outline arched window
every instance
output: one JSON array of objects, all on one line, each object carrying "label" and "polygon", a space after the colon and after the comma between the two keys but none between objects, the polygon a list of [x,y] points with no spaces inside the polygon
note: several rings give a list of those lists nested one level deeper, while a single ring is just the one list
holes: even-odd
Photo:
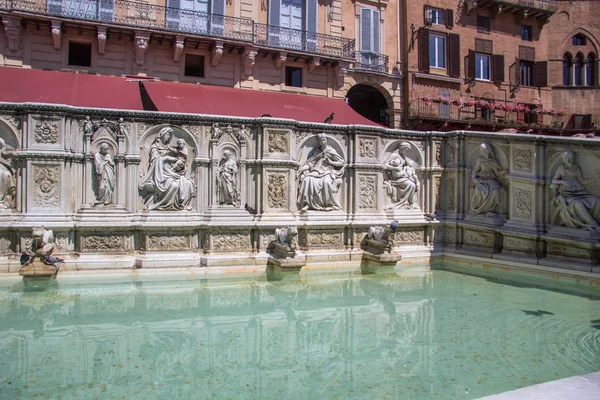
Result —
[{"label": "arched window", "polygon": [[588,86],[593,86],[595,81],[594,73],[596,65],[596,61],[595,57],[593,53],[590,53],[587,58],[585,66],[585,85]]},{"label": "arched window", "polygon": [[577,34],[572,37],[572,45],[575,46],[586,45],[587,40],[586,36],[585,36],[581,34]]},{"label": "arched window", "polygon": [[574,85],[577,86],[582,86],[584,82],[583,79],[583,71],[584,59],[583,55],[584,54],[578,53],[575,59],[574,66]]},{"label": "arched window", "polygon": [[571,86],[572,84],[572,78],[573,74],[572,72],[573,62],[572,57],[569,53],[565,53],[563,57],[563,85],[566,86]]}]

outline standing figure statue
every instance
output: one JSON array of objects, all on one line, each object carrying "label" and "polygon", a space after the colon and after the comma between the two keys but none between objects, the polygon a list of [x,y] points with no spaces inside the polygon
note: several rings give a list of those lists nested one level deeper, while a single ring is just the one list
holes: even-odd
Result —
[{"label": "standing figure statue", "polygon": [[239,206],[239,194],[237,188],[237,175],[238,169],[237,162],[229,150],[225,150],[217,171],[217,192],[218,204],[223,205],[228,205]]},{"label": "standing figure statue", "polygon": [[[173,135],[173,128],[165,127],[160,130],[150,149],[149,167],[138,188],[148,210],[190,210],[191,199],[194,195],[194,185],[192,180],[184,176],[185,167],[182,163],[181,155],[184,151],[170,145]],[[187,151],[184,141],[182,146]]]},{"label": "standing figure statue", "polygon": [[[576,162],[574,153],[570,151],[565,151],[561,156],[562,165],[559,166],[554,176],[550,187],[554,191],[553,202],[553,211],[552,222],[557,225],[567,226],[573,228],[581,228],[600,233],[600,198],[588,192],[582,182],[583,178],[582,170]],[[598,180],[600,176],[585,182],[588,183]]]},{"label": "standing figure statue", "polygon": [[102,143],[99,151],[94,156],[95,171],[97,179],[97,191],[95,204],[101,204],[108,205],[113,203],[113,197],[116,181],[115,164],[109,152],[108,153],[109,147],[107,143]]},{"label": "standing figure statue", "polygon": [[15,148],[5,143],[4,139],[0,138],[0,209],[12,208],[13,205],[16,188],[14,180],[15,172],[9,160]]},{"label": "standing figure statue", "polygon": [[474,191],[471,204],[471,212],[475,214],[497,215],[500,210],[501,199],[503,185],[501,183],[504,179],[505,172],[494,155],[490,144],[486,143],[482,143],[479,147],[480,155],[476,162],[472,172]]},{"label": "standing figure statue", "polygon": [[340,210],[341,206],[335,197],[341,186],[345,168],[344,164],[344,160],[333,147],[327,144],[327,136],[322,133],[317,135],[319,144],[315,152],[299,169],[297,173],[297,177],[299,181],[298,200],[298,206],[301,211],[314,210],[323,211]]},{"label": "standing figure statue", "polygon": [[416,199],[416,195],[419,191],[420,185],[415,169],[417,163],[408,157],[406,153],[412,146],[407,142],[402,142],[383,163],[384,169],[389,172],[389,179],[384,181],[384,186],[386,191],[394,204],[393,208],[412,209],[417,208]]}]

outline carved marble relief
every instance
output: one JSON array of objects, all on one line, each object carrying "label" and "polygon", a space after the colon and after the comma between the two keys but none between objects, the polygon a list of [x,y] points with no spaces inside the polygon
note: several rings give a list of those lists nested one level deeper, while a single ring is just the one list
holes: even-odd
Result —
[{"label": "carved marble relief", "polygon": [[514,156],[515,154],[515,169],[523,171],[530,171],[532,167],[532,154],[531,150],[527,149],[515,149]]},{"label": "carved marble relief", "polygon": [[14,203],[16,191],[15,178],[15,171],[12,163],[12,159],[15,149],[6,143],[4,139],[0,138],[0,209],[14,208]]},{"label": "carved marble relief", "polygon": [[105,252],[118,251],[125,251],[125,238],[120,235],[91,235],[89,236],[85,236],[81,238],[82,245],[81,246],[83,251]]},{"label": "carved marble relief", "polygon": [[456,181],[454,177],[448,179],[448,209],[452,210],[456,209]]},{"label": "carved marble relief", "polygon": [[359,209],[377,209],[377,177],[370,175],[359,175]]},{"label": "carved marble relief", "polygon": [[528,190],[520,188],[516,188],[514,192],[515,198],[515,215],[519,217],[526,218],[531,218],[532,214],[532,192]]},{"label": "carved marble relief", "polygon": [[210,234],[210,248],[214,250],[221,251],[249,251],[252,247],[250,241],[250,237],[249,233],[233,232],[227,232],[229,233],[217,234]]},{"label": "carved marble relief", "polygon": [[236,159],[232,154],[230,150],[225,150],[219,164],[217,171],[217,200],[219,205],[232,205],[236,207],[240,205],[240,196],[238,188],[238,164]]},{"label": "carved marble relief", "polygon": [[94,170],[96,178],[95,181],[95,190],[96,196],[95,205],[109,205],[113,203],[113,199],[116,183],[116,177],[115,164],[111,155],[109,152],[109,145],[106,143],[102,143],[98,152],[94,153]]},{"label": "carved marble relief", "polygon": [[318,145],[308,155],[307,159],[297,172],[298,186],[298,208],[302,211],[312,210],[325,211],[340,210],[341,206],[336,197],[336,195],[341,186],[345,168],[345,162],[343,158],[332,146],[328,144],[328,139],[326,135],[322,133],[317,135]]},{"label": "carved marble relief", "polygon": [[534,251],[534,242],[530,240],[520,238],[512,237],[504,237],[504,247],[508,249],[516,250],[521,251]]},{"label": "carved marble relief", "polygon": [[474,231],[466,230],[464,233],[464,239],[465,243],[486,246],[492,246],[493,242],[493,236],[491,233],[487,233],[479,231]]},{"label": "carved marble relief", "polygon": [[59,135],[59,130],[58,123],[49,121],[37,121],[35,125],[34,138],[36,143],[47,144],[57,144]]},{"label": "carved marble relief", "polygon": [[437,210],[441,208],[440,199],[440,198],[441,177],[437,175],[434,179],[434,194],[435,198],[434,203],[434,210]]},{"label": "carved marble relief", "polygon": [[338,233],[326,232],[316,233],[310,232],[308,235],[308,245],[316,246],[327,245],[333,245],[342,246],[342,233]]},{"label": "carved marble relief", "polygon": [[268,131],[267,144],[269,154],[270,153],[288,153],[288,136],[286,132],[282,131]]},{"label": "carved marble relief", "polygon": [[188,151],[185,140],[181,138],[176,141],[176,146],[172,146],[171,141],[173,137],[173,128],[165,127],[160,130],[149,150],[149,164],[145,174],[141,179],[138,189],[144,201],[144,206],[149,210],[163,210],[167,211],[180,210],[191,210],[190,204],[195,193],[195,187],[193,182],[188,176]]},{"label": "carved marble relief", "polygon": [[158,235],[152,235],[147,237],[147,250],[155,251],[172,250],[188,250],[190,247],[189,241],[189,237],[184,235],[180,236]]},{"label": "carved marble relief", "polygon": [[575,154],[571,151],[566,151],[561,154],[560,164],[554,175],[550,188],[552,191],[552,204],[553,208],[552,215],[552,224],[574,228],[581,228],[600,233],[600,198],[588,191],[584,185],[594,183],[600,180],[600,170],[596,168],[595,176],[590,179],[584,179],[582,170],[575,160]]},{"label": "carved marble relief", "polygon": [[374,158],[376,155],[376,139],[370,138],[360,138],[359,141],[359,154],[361,158]]},{"label": "carved marble relief", "polygon": [[419,243],[423,242],[423,229],[413,229],[399,228],[395,234],[396,242],[401,243]]},{"label": "carved marble relief", "polygon": [[479,147],[480,154],[473,167],[472,174],[473,189],[471,200],[471,212],[474,214],[494,215],[499,213],[502,199],[502,193],[506,171],[501,167],[494,154],[491,146],[487,143],[482,143]]},{"label": "carved marble relief", "polygon": [[267,205],[269,208],[288,209],[288,191],[287,174],[283,173],[268,173],[267,194]]},{"label": "carved marble relief", "polygon": [[57,166],[33,165],[33,172],[34,187],[33,200],[34,207],[49,208],[57,207],[59,202],[59,189],[60,177],[59,167]]},{"label": "carved marble relief", "polygon": [[420,183],[416,171],[419,165],[406,154],[411,147],[410,143],[406,142],[402,142],[383,163],[384,170],[386,171],[384,181],[384,187],[392,202],[392,208],[407,209],[413,209],[418,208],[417,199],[417,194],[420,188]]}]

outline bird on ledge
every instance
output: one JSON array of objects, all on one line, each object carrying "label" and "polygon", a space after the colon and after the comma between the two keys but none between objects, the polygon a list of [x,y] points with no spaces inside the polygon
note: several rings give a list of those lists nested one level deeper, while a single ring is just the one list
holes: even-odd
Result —
[{"label": "bird on ledge", "polygon": [[333,121],[334,117],[334,112],[332,112],[324,121],[324,123],[331,123]]},{"label": "bird on ledge", "polygon": [[246,211],[247,211],[251,214],[257,214],[257,211],[246,203],[244,207]]}]

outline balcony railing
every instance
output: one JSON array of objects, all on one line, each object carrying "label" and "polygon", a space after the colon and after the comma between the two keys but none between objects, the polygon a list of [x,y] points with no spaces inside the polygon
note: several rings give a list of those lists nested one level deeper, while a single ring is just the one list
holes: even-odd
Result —
[{"label": "balcony railing", "polygon": [[388,71],[388,67],[389,57],[386,55],[377,53],[361,51],[357,51],[353,53],[352,57],[355,61],[355,69],[359,69],[375,71],[387,73]]},{"label": "balcony railing", "polygon": [[84,20],[146,28],[162,29],[170,31],[214,37],[218,37],[251,43],[258,46],[266,46],[281,49],[286,49],[333,57],[352,59],[356,40],[336,36],[284,28],[256,23],[250,19],[185,10],[126,0],[0,0],[0,9],[4,10],[63,17]]},{"label": "balcony railing", "polygon": [[[524,126],[539,127],[547,129],[563,129],[565,122],[565,115],[561,114],[551,114],[543,111],[506,111],[495,109],[480,107],[476,105],[460,105],[433,101],[429,103],[420,99],[411,101],[409,108],[409,117],[413,119],[436,120],[469,124],[503,126]],[[503,102],[496,102],[495,105],[500,106]]]},{"label": "balcony railing", "polygon": [[530,10],[538,10],[545,11],[553,13],[557,11],[558,7],[558,4],[556,0],[474,0],[474,6],[488,4],[492,3],[501,6],[505,5]]},{"label": "balcony railing", "polygon": [[331,56],[347,58],[351,58],[354,47],[355,40],[341,37],[299,30],[268,25],[264,24],[254,23],[254,41],[255,45],[272,47],[282,49],[287,49]]}]

